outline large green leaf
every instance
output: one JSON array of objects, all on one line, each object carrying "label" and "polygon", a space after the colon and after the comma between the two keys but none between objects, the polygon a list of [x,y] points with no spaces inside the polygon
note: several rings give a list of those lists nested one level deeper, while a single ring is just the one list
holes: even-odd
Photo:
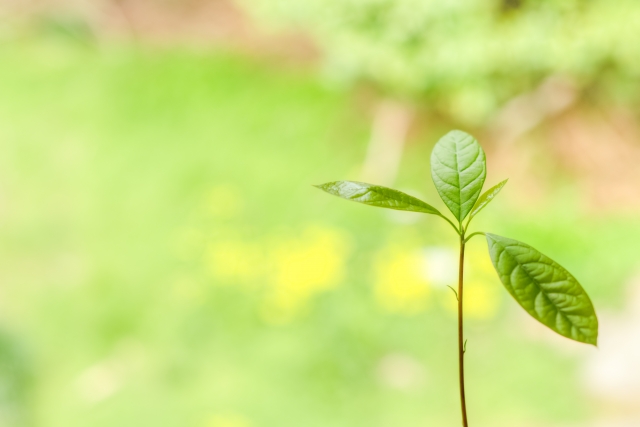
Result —
[{"label": "large green leaf", "polygon": [[501,182],[488,190],[480,196],[470,213],[470,218],[472,218],[478,214],[485,207],[493,200],[506,184],[508,181],[508,179]]},{"label": "large green leaf", "polygon": [[597,345],[598,322],[594,308],[587,294],[575,278],[560,265],[527,244],[511,239],[487,233],[486,237],[492,262],[504,286],[524,309],[537,320],[565,337],[581,342]]},{"label": "large green leaf", "polygon": [[480,194],[486,177],[486,164],[485,153],[477,141],[470,135],[461,131],[455,130],[450,132],[440,139],[434,148],[431,158],[432,179],[443,201],[454,215],[461,222],[469,214]]},{"label": "large green leaf", "polygon": [[405,193],[385,187],[360,182],[350,181],[336,181],[315,186],[326,192],[345,199],[373,206],[398,210],[419,212],[441,216],[441,214],[437,209],[426,203]]}]

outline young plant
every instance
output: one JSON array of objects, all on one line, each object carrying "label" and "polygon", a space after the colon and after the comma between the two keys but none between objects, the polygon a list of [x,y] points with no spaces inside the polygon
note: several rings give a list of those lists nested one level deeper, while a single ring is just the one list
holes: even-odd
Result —
[{"label": "young plant", "polygon": [[489,204],[503,188],[507,181],[503,181],[481,194],[486,175],[486,162],[484,150],[472,136],[461,131],[451,131],[437,142],[431,157],[431,175],[439,195],[454,217],[453,222],[434,207],[405,193],[385,187],[353,181],[338,181],[316,186],[328,193],[345,199],[378,207],[436,215],[450,224],[459,236],[459,272],[456,296],[458,303],[458,351],[460,396],[463,427],[468,427],[464,381],[464,359],[466,348],[463,331],[464,262],[466,244],[473,236],[484,235],[487,240],[490,258],[501,281],[511,295],[531,316],[557,333],[578,342],[597,345],[598,322],[592,302],[578,281],[563,267],[527,244],[508,238],[480,231],[468,234],[469,225],[473,218]]}]

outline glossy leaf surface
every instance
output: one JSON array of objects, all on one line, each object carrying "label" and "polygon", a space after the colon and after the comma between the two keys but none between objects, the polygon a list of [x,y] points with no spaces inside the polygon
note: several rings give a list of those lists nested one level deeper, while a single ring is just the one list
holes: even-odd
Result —
[{"label": "glossy leaf surface", "polygon": [[473,208],[470,214],[471,219],[476,215],[483,209],[493,200],[506,184],[508,181],[508,179],[501,182],[488,190],[480,196]]},{"label": "glossy leaf surface", "polygon": [[487,233],[486,237],[492,262],[503,284],[520,305],[533,317],[559,334],[577,341],[597,345],[598,322],[594,308],[587,294],[575,278],[564,268],[532,247],[519,241]]},{"label": "glossy leaf surface", "polygon": [[470,213],[480,194],[486,177],[486,164],[485,153],[477,141],[470,135],[461,131],[455,130],[450,132],[440,139],[434,148],[431,158],[432,179],[443,201],[454,215],[460,222]]},{"label": "glossy leaf surface", "polygon": [[397,210],[419,212],[441,216],[441,214],[436,208],[414,197],[402,192],[382,186],[352,181],[336,181],[315,186],[326,192],[345,199],[373,206]]}]

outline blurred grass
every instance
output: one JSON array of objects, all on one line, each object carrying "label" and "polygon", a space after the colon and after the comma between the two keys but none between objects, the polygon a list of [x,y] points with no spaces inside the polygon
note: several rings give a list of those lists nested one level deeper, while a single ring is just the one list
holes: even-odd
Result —
[{"label": "blurred grass", "polygon": [[[400,217],[330,199],[309,184],[356,177],[369,130],[366,116],[355,109],[350,94],[330,91],[304,71],[288,70],[230,54],[109,47],[100,50],[45,39],[4,45],[0,47],[0,88],[0,324],[9,344],[0,346],[1,359],[22,367],[0,371],[1,380],[17,393],[0,396],[7,401],[7,425],[78,426],[312,427],[457,425],[458,415],[454,320],[449,289],[432,287],[417,309],[409,308],[406,294],[391,295],[380,277],[397,267],[373,265],[398,245],[412,253],[398,251],[398,266],[429,244],[446,249],[456,241],[447,228],[432,218]],[[577,367],[590,348],[559,346],[519,332],[517,309],[495,281],[497,304],[468,323],[469,346],[468,371],[470,411],[477,426],[505,426],[581,422],[597,411],[581,388]],[[560,193],[535,212],[524,212],[508,202],[507,190],[477,225],[532,243],[576,272],[598,307],[616,307],[623,302],[623,284],[638,266],[634,251],[640,228],[635,217],[586,217]],[[428,177],[428,155],[435,133],[408,147],[399,184],[435,200]],[[403,368],[421,381],[395,388],[394,375],[403,377]],[[385,375],[384,365],[402,355],[398,368]],[[319,265],[308,259],[316,254],[323,259]],[[482,255],[482,241],[472,243]],[[418,287],[406,287],[409,297]]]}]

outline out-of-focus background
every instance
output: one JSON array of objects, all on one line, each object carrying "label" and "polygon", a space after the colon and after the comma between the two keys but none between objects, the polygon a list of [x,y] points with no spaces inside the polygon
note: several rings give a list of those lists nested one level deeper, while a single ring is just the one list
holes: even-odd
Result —
[{"label": "out-of-focus background", "polygon": [[430,181],[429,156],[434,142],[450,129],[461,128],[476,135],[488,153],[488,185],[511,178],[498,199],[475,222],[475,227],[528,242],[572,270],[592,297],[601,321],[599,349],[566,340],[532,321],[503,289],[491,267],[483,239],[475,238],[469,246],[466,312],[469,419],[474,427],[640,427],[640,4],[634,0],[446,0],[1,0],[0,5],[0,426],[5,427],[412,427],[460,425],[457,385],[455,297],[447,287],[456,280],[456,235],[437,218],[370,208],[329,197],[310,185],[338,179],[363,180],[396,187],[442,207]]}]

